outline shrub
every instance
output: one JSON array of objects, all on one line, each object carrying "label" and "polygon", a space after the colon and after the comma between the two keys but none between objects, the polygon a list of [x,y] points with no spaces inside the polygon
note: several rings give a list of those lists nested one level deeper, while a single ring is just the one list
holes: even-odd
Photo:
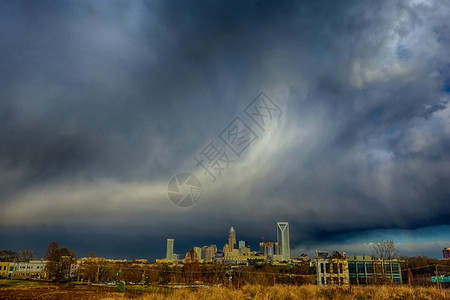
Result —
[{"label": "shrub", "polygon": [[116,290],[118,292],[125,292],[125,282],[123,281],[121,281],[117,283]]}]

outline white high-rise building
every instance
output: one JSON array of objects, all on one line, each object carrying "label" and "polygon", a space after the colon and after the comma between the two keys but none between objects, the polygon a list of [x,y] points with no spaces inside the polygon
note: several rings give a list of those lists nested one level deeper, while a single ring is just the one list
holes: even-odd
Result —
[{"label": "white high-rise building", "polygon": [[289,232],[289,227],[288,222],[277,222],[277,240],[279,248],[279,254],[280,254],[283,261],[288,261],[290,258],[290,253]]},{"label": "white high-rise building", "polygon": [[166,258],[168,260],[173,260],[174,258],[173,252],[174,246],[174,239],[167,239],[167,243]]},{"label": "white high-rise building", "polygon": [[202,258],[202,248],[199,247],[195,247],[193,248],[195,253],[196,253],[198,261],[199,260],[203,259]]}]

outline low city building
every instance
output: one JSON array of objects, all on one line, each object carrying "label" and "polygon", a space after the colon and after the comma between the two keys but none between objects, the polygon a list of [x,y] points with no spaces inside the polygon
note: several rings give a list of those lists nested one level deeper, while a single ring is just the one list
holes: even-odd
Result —
[{"label": "low city building", "polygon": [[74,278],[78,276],[79,272],[79,267],[81,266],[77,263],[74,263],[70,265],[70,269],[69,276],[70,278]]},{"label": "low city building", "polygon": [[45,269],[47,261],[36,260],[32,260],[28,262],[19,262],[9,263],[9,269],[7,277],[14,278],[46,278],[47,276]]},{"label": "low city building", "polygon": [[245,256],[249,257],[247,256],[250,256],[250,248],[248,247],[243,247],[239,249],[239,255]]},{"label": "low city building", "polygon": [[322,257],[316,257],[317,281],[318,285],[322,286],[329,285],[349,285],[349,280],[348,263],[347,259],[344,255],[343,257],[330,257],[326,258]]},{"label": "low city building", "polygon": [[248,255],[241,255],[238,250],[239,249],[233,249],[237,251],[235,251],[227,252],[224,258],[223,262],[227,264],[244,264],[248,261],[249,257]]},{"label": "low city building", "polygon": [[0,262],[0,278],[6,278],[8,276],[9,268],[10,263],[8,262]]},{"label": "low city building", "polygon": [[348,259],[349,277],[351,285],[367,285],[379,283],[390,283],[398,285],[402,284],[400,261],[396,259],[386,260],[373,258],[372,256],[366,256],[349,256]]},{"label": "low city building", "polygon": [[396,259],[387,260],[379,259],[369,256],[348,256],[339,254],[327,257],[327,251],[316,251],[316,256],[315,260],[317,273],[317,285],[365,285],[389,283],[398,285],[402,284],[400,261]]}]

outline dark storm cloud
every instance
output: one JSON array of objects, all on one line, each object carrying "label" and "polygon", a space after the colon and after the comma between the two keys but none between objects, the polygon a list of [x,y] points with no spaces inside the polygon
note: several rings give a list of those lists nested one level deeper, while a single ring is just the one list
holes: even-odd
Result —
[{"label": "dark storm cloud", "polygon": [[[132,228],[129,240],[137,241],[136,228],[149,228],[148,235],[163,239],[175,234],[183,252],[193,243],[211,240],[221,246],[219,237],[232,224],[247,239],[255,243],[260,236],[275,233],[275,221],[290,221],[292,246],[313,245],[319,240],[360,236],[371,230],[395,228],[411,229],[448,223],[450,190],[447,183],[450,173],[450,130],[447,87],[450,69],[448,28],[448,11],[444,2],[410,1],[340,1],[277,2],[273,1],[177,1],[173,2],[143,1],[47,1],[35,2],[5,1],[0,4],[1,19],[0,67],[0,202],[7,214],[1,221],[2,227],[65,224],[90,224],[106,234],[116,228]],[[233,170],[216,184],[206,187],[203,201],[191,210],[180,211],[172,207],[165,198],[166,181],[176,172],[193,166],[193,155],[227,125],[260,90],[268,92],[284,110],[283,123],[274,135],[267,134],[239,160]],[[36,228],[36,235],[48,235],[49,231]],[[105,237],[116,251],[121,248]],[[18,244],[17,238],[8,237],[12,244]]]}]

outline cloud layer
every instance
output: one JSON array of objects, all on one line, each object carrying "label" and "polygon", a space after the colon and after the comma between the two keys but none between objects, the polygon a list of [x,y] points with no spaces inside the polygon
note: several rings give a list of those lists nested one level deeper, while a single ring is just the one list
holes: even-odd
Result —
[{"label": "cloud layer", "polygon": [[[112,238],[119,228],[147,252],[128,250],[129,255],[163,256],[140,245],[145,243],[137,237],[136,228],[142,228],[159,243],[169,236],[176,236],[183,251],[200,242],[225,242],[227,228],[232,225],[240,230],[242,237],[255,243],[263,235],[274,235],[276,221],[290,221],[292,245],[297,248],[337,236],[356,236],[378,229],[411,229],[449,224],[450,132],[450,50],[449,8],[444,1],[335,2],[329,1],[292,2],[260,1],[195,2],[133,1],[42,1],[38,3],[3,1],[0,5],[0,65],[0,186],[1,234],[9,239],[13,248],[21,243],[6,233],[10,228],[44,237],[44,242],[56,226],[86,230],[86,238],[69,246],[84,250],[90,227],[105,235],[104,242],[119,250]],[[237,116],[245,117],[243,110],[262,89],[271,96],[283,111],[279,124],[267,132],[257,131],[259,138],[214,184],[195,165],[194,156],[212,140],[225,149],[217,135]],[[166,196],[167,181],[179,171],[196,172],[203,185],[203,197],[194,208],[181,210],[171,205]]]}]

